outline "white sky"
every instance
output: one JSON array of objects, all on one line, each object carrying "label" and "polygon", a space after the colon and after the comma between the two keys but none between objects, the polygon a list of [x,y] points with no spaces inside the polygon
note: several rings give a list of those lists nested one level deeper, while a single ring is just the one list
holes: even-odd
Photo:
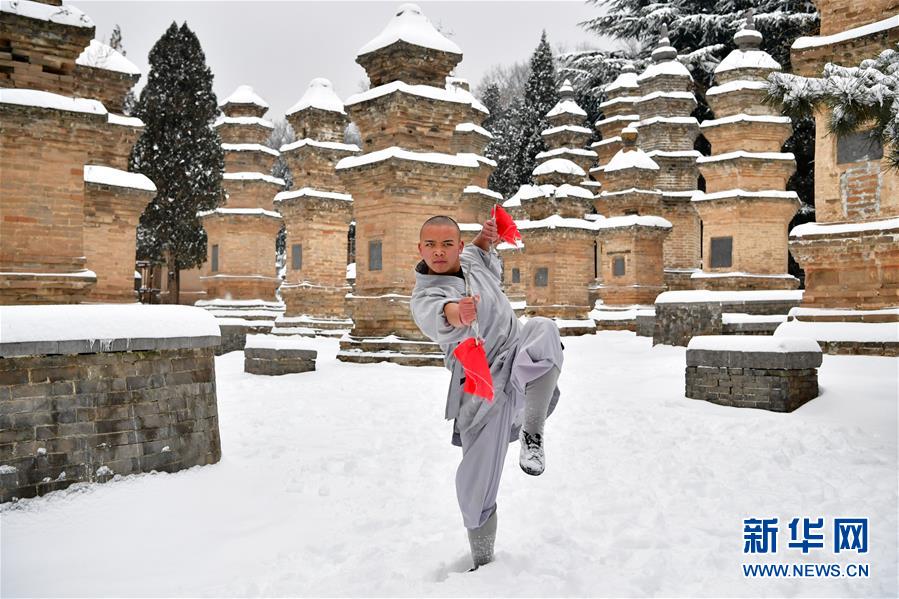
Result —
[{"label": "white sky", "polygon": [[[107,41],[115,23],[121,25],[126,56],[143,71],[142,87],[149,68],[147,57],[151,47],[173,21],[186,22],[199,38],[215,78],[214,89],[220,100],[242,84],[249,84],[271,105],[268,118],[277,119],[302,96],[310,80],[318,76],[330,79],[341,100],[358,91],[365,72],[355,62],[356,51],[384,28],[402,1],[380,2],[291,2],[205,1],[201,2],[137,1],[76,1],[71,3],[94,19],[97,39]],[[416,2],[432,22],[446,32],[463,49],[464,59],[455,73],[470,80],[473,87],[492,65],[528,60],[545,28],[553,50],[600,46],[603,40],[582,30],[577,24],[600,13],[598,8],[581,1],[558,0],[538,2],[472,2],[466,1]]]}]

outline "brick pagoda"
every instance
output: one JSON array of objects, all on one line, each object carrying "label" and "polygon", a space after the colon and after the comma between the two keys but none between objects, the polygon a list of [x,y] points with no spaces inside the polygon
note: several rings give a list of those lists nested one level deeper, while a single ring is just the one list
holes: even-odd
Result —
[{"label": "brick pagoda", "polygon": [[440,348],[424,338],[412,319],[409,304],[415,279],[413,269],[419,258],[416,248],[421,224],[434,214],[447,214],[466,224],[486,221],[493,198],[482,191],[495,164],[477,153],[490,140],[476,129],[488,113],[464,86],[447,77],[463,57],[460,48],[440,34],[414,4],[403,4],[378,36],[361,48],[355,60],[365,69],[373,87],[346,100],[346,110],[361,132],[363,155],[341,159],[336,168],[345,188],[353,196],[356,227],[356,287],[348,301],[354,325],[351,334],[342,341],[338,358],[345,361],[392,361],[408,364],[443,364]]},{"label": "brick pagoda", "polygon": [[0,37],[7,48],[0,55],[0,184],[0,304],[47,303],[75,303],[83,301],[135,302],[134,282],[135,233],[139,215],[155,194],[155,186],[145,176],[126,172],[128,157],[144,123],[122,115],[124,96],[140,77],[139,70],[122,55],[92,38],[96,28],[83,12],[57,1],[36,2],[24,0],[16,3],[4,2],[0,8]]},{"label": "brick pagoda", "polygon": [[709,89],[707,99],[716,119],[702,122],[701,131],[711,144],[713,155],[697,160],[706,182],[706,191],[695,194],[693,204],[703,221],[703,271],[692,275],[696,288],[719,290],[795,289],[799,281],[787,273],[787,226],[801,205],[797,193],[785,190],[787,181],[795,170],[794,155],[779,151],[792,132],[790,119],[779,114],[777,109],[764,103],[767,75],[782,68],[770,55],[758,49],[763,36],[752,27],[751,15],[745,27],[733,36],[737,47],[720,63],[715,72],[716,86]]},{"label": "brick pagoda", "polygon": [[268,303],[275,300],[275,291],[280,283],[275,266],[275,242],[282,223],[282,216],[273,210],[273,197],[284,185],[284,181],[269,175],[279,152],[262,145],[274,125],[262,118],[269,106],[249,86],[243,85],[221,103],[224,116],[216,122],[225,154],[225,172],[223,186],[227,194],[225,206],[201,213],[200,218],[208,236],[208,255],[201,278],[206,290],[206,302],[260,300]]},{"label": "brick pagoda", "polygon": [[334,168],[339,159],[359,153],[358,145],[344,143],[344,132],[349,122],[342,102],[327,79],[317,78],[311,81],[304,95],[287,113],[287,119],[299,138],[296,142],[283,146],[281,150],[294,178],[296,190],[280,192],[275,198],[276,209],[283,215],[287,234],[286,276],[280,290],[286,306],[285,314],[276,323],[276,327],[286,330],[301,327],[323,334],[342,334],[350,330],[352,323],[348,318],[346,298],[351,289],[347,282],[347,253],[348,231],[353,215],[352,196],[347,193]]}]

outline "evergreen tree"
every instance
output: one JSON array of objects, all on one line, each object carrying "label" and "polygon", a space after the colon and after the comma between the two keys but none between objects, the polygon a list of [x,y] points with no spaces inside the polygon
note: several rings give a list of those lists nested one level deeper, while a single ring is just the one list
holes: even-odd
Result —
[{"label": "evergreen tree", "polygon": [[532,172],[536,163],[535,155],[547,149],[541,134],[549,126],[545,116],[559,100],[554,62],[552,52],[544,30],[540,41],[530,60],[530,73],[525,87],[524,100],[524,109],[521,122],[523,144],[519,146],[516,161],[520,167],[518,181],[519,185],[531,182]]},{"label": "evergreen tree", "polygon": [[499,113],[488,129],[494,137],[485,149],[485,156],[497,162],[497,166],[493,171],[488,181],[488,188],[509,198],[519,188],[521,165],[517,160],[521,153],[519,149],[525,145],[521,125],[524,108],[524,98],[518,98],[513,100],[510,106]]},{"label": "evergreen tree", "polygon": [[[275,121],[273,130],[264,144],[268,147],[279,151],[282,146],[296,141],[296,135],[288,121],[285,119]],[[283,179],[285,182],[284,190],[289,190],[293,188],[294,182],[292,178],[292,174],[287,163],[282,156],[279,155],[274,164],[271,171],[271,175]]]},{"label": "evergreen tree", "polygon": [[498,85],[494,83],[487,86],[481,95],[480,100],[489,111],[489,116],[483,121],[482,126],[489,131],[493,125],[500,116],[502,109],[500,102],[500,91]]},{"label": "evergreen tree", "polygon": [[224,168],[224,157],[218,133],[211,127],[219,111],[212,87],[213,75],[206,62],[199,40],[186,23],[179,27],[174,22],[149,52],[150,71],[147,83],[133,113],[144,122],[145,128],[130,154],[129,171],[143,173],[156,184],[157,194],[141,216],[138,231],[138,258],[168,263],[170,300],[176,304],[179,299],[179,274],[182,269],[194,268],[205,262],[207,253],[207,237],[198,217],[198,212],[216,208],[225,200],[221,185]]},{"label": "evergreen tree", "polygon": [[[117,24],[115,24],[107,45],[114,50],[118,52],[123,56],[127,54],[123,45],[121,27]],[[126,93],[123,104],[124,104],[123,111],[125,115],[132,115],[136,101],[136,96],[133,88]]]}]

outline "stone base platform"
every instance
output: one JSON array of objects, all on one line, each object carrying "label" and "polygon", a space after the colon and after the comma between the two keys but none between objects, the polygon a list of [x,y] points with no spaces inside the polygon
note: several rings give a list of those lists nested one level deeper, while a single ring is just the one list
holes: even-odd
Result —
[{"label": "stone base platform", "polygon": [[205,309],[215,316],[220,326],[222,342],[216,350],[216,355],[244,349],[247,334],[268,334],[272,329],[276,320],[283,315],[285,308],[283,303],[258,299],[244,300],[229,300],[215,299],[197,301],[194,305]]},{"label": "stone base platform", "polygon": [[597,330],[596,323],[591,319],[563,319],[555,318],[554,321],[559,328],[560,336],[564,337],[573,336],[590,335],[595,334]]},{"label": "stone base platform", "polygon": [[278,335],[284,334],[309,336],[309,331],[314,336],[320,336],[341,338],[352,330],[354,322],[350,319],[339,319],[317,318],[306,315],[288,317],[283,315],[276,319],[271,333]]},{"label": "stone base platform", "polygon": [[727,335],[773,335],[775,330],[779,325],[787,320],[787,316],[782,314],[764,315],[737,313],[728,313],[721,314],[722,324],[722,334]]},{"label": "stone base platform", "polygon": [[83,302],[97,282],[96,274],[91,271],[85,270],[72,273],[20,273],[10,272],[0,273],[0,305],[45,304],[70,304]]},{"label": "stone base platform", "polygon": [[360,363],[368,363],[389,362],[411,366],[444,366],[444,356],[439,346],[434,342],[402,339],[392,335],[381,338],[357,338],[347,335],[340,339],[340,350],[337,355],[338,360],[345,362]]},{"label": "stone base platform", "polygon": [[817,342],[825,353],[837,355],[857,355],[899,357],[899,308],[870,310],[830,309],[798,307],[790,310],[787,321],[778,326],[774,333],[775,337],[787,336],[808,338]]},{"label": "stone base platform", "polygon": [[654,313],[652,305],[622,305],[624,306],[608,305],[598,302],[590,313],[590,317],[596,322],[596,331],[609,330],[624,330],[638,332],[638,318],[641,314]]},{"label": "stone base platform", "polygon": [[781,337],[735,336],[697,336],[690,341],[686,354],[686,397],[727,406],[757,408],[780,412],[791,412],[818,395],[817,368],[822,364],[822,354],[819,345],[810,339]]},{"label": "stone base platform", "polygon": [[308,341],[301,338],[288,338],[271,335],[249,335],[246,341],[245,352],[244,372],[263,375],[279,375],[314,371],[317,355],[317,351],[311,348]]}]

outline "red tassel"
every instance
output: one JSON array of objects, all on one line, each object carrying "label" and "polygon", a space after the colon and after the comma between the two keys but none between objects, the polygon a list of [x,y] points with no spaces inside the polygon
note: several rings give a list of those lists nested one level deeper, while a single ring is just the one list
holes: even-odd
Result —
[{"label": "red tassel", "polygon": [[522,239],[521,235],[511,216],[500,206],[494,204],[493,212],[493,216],[496,222],[499,237],[510,244],[515,245],[517,241]]},{"label": "red tassel", "polygon": [[463,366],[466,378],[463,391],[485,399],[488,403],[492,403],[494,398],[494,391],[492,377],[483,344],[479,343],[473,338],[468,338],[457,346],[453,353]]}]

